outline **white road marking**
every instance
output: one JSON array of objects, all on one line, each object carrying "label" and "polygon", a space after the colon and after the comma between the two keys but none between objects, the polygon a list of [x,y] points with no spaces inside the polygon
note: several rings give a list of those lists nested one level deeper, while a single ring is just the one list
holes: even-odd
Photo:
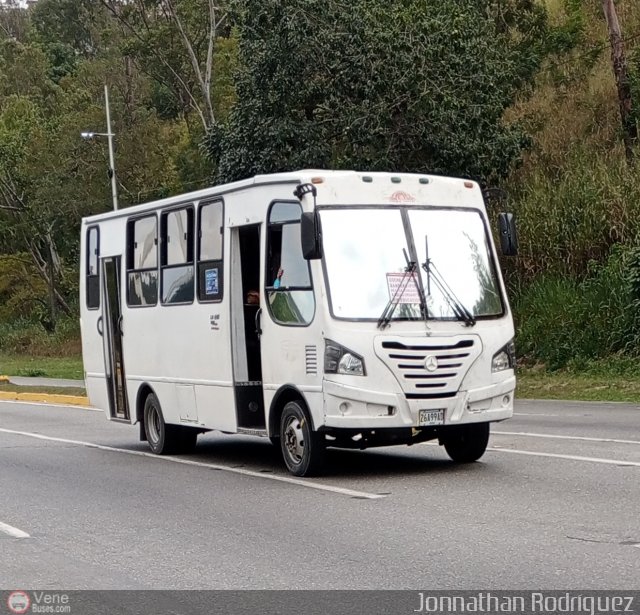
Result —
[{"label": "white road marking", "polygon": [[0,531],[12,537],[17,538],[29,538],[30,536],[29,534],[19,529],[7,524],[0,522]]},{"label": "white road marking", "polygon": [[47,436],[40,434],[0,428],[0,432],[24,436],[42,440],[87,447],[102,450],[146,457],[160,461],[164,461],[218,470],[264,479],[272,480],[352,497],[364,499],[378,499],[386,497],[385,495],[369,493],[305,480],[293,477],[273,475],[267,473],[222,465],[186,459],[170,456],[160,456],[150,452],[129,450],[94,443]]},{"label": "white road marking", "polygon": [[612,459],[590,457],[538,452],[495,447],[489,447],[485,450],[495,452],[502,452],[522,455],[543,457],[579,461],[621,466],[640,467],[640,462],[618,460]]},{"label": "white road marking", "polygon": [[89,406],[67,404],[38,401],[10,400],[9,399],[5,400],[0,400],[0,405],[5,404],[9,404],[26,405],[39,407],[46,406],[50,406],[56,408],[64,408],[85,411],[104,412],[102,409]]},{"label": "white road marking", "polygon": [[634,440],[613,439],[607,438],[600,438],[577,436],[573,436],[554,434],[547,434],[524,432],[492,431],[491,434],[504,435],[519,436],[539,438],[545,438],[558,439],[573,440],[595,442],[602,442],[640,445],[640,441]]},{"label": "white road marking", "polygon": [[515,412],[514,411],[514,416],[536,416],[553,417],[560,416],[557,414],[534,413]]}]

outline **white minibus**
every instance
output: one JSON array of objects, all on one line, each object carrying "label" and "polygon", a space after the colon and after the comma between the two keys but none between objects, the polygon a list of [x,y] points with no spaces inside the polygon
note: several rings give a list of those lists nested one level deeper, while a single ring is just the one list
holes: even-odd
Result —
[{"label": "white minibus", "polygon": [[[156,454],[191,452],[199,434],[211,430],[267,437],[279,447],[288,470],[298,477],[320,473],[327,447],[357,448],[439,441],[454,462],[473,462],[486,452],[490,423],[512,417],[515,385],[514,327],[480,185],[470,180],[422,174],[306,170],[257,177],[84,218],[82,223],[80,296],[83,357],[87,391],[92,405],[104,409],[110,420],[139,425],[139,434]],[[514,255],[517,245],[512,214],[499,214],[501,252]]]}]

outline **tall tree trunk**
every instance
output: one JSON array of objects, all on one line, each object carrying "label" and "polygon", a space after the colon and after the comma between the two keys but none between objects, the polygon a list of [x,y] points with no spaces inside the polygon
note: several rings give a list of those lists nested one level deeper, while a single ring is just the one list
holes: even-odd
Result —
[{"label": "tall tree trunk", "polygon": [[638,135],[638,129],[632,113],[632,99],[624,45],[616,10],[614,0],[602,0],[604,12],[609,32],[609,36],[612,50],[612,63],[617,86],[622,127],[626,158],[628,163],[632,165],[634,158],[633,146],[637,143]]}]

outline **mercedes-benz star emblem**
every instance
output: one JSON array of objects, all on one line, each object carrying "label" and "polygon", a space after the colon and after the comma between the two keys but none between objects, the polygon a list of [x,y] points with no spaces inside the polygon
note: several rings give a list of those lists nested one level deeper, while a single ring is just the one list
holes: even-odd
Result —
[{"label": "mercedes-benz star emblem", "polygon": [[430,355],[426,357],[424,364],[425,369],[430,372],[434,372],[438,367],[438,362],[436,357],[432,355]]}]

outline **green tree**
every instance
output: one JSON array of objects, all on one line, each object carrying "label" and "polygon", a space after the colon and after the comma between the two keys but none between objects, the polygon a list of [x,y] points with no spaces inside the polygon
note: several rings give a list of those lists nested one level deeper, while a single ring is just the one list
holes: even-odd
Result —
[{"label": "green tree", "polygon": [[528,141],[520,127],[504,123],[503,114],[523,88],[530,84],[541,59],[546,14],[538,4],[528,0],[407,0],[391,3],[380,0],[266,0],[257,6],[247,0],[234,2],[234,23],[238,25],[240,69],[236,83],[237,101],[226,123],[211,128],[206,144],[220,180],[231,180],[257,173],[287,170],[298,167],[324,167],[452,173],[486,178],[505,175]]},{"label": "green tree", "polygon": [[0,3],[0,40],[7,38],[10,39],[24,42],[29,31],[29,16],[27,10],[18,10],[19,4],[17,0],[5,0],[4,3]]},{"label": "green tree", "polygon": [[178,191],[180,187],[174,162],[185,134],[184,124],[163,123],[147,104],[149,88],[147,79],[134,70],[127,74],[121,70],[122,58],[88,59],[80,61],[74,72],[56,83],[51,77],[50,65],[45,54],[36,44],[24,45],[15,41],[4,41],[0,46],[0,217],[0,254],[27,253],[47,289],[49,310],[48,324],[54,328],[58,312],[72,313],[77,290],[78,244],[80,220],[84,216],[101,212],[111,207],[106,143],[86,143],[80,139],[80,130],[88,129],[104,132],[103,83],[109,81],[112,93],[113,127],[116,134],[117,169],[122,204],[135,203]]},{"label": "green tree", "polygon": [[101,4],[108,10],[121,26],[127,37],[126,50],[155,81],[155,100],[159,111],[166,117],[176,117],[181,114],[186,115],[192,112],[196,114],[205,130],[217,123],[212,92],[216,76],[214,72],[217,41],[228,34],[226,12],[213,0],[138,0],[131,2],[120,0],[101,0]]},{"label": "green tree", "polygon": [[89,0],[39,0],[32,10],[31,21],[32,38],[46,54],[50,63],[50,77],[56,82],[66,75],[71,74],[83,59],[92,58],[102,55],[119,41],[112,28],[110,27],[107,11],[100,4]]}]

